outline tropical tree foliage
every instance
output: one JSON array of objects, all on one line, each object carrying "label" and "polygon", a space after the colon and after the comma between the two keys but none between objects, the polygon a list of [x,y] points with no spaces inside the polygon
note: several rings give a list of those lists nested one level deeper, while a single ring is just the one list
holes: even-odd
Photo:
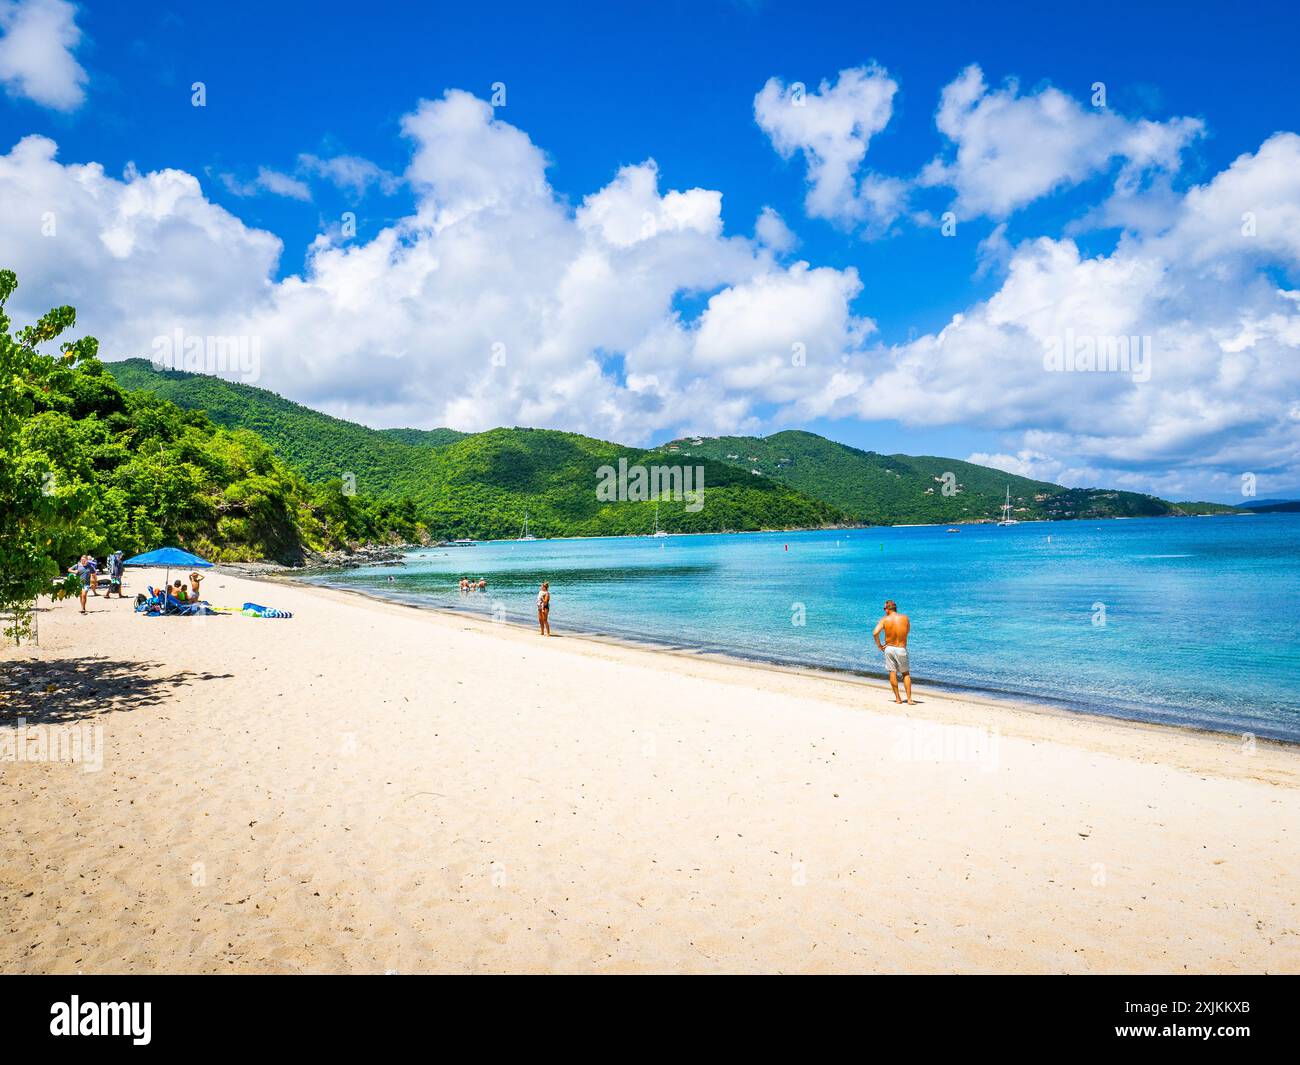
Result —
[{"label": "tropical tree foliage", "polygon": [[0,270],[0,614],[7,619],[3,634],[19,640],[30,631],[33,604],[38,594],[53,592],[61,557],[77,536],[79,519],[89,501],[86,483],[58,476],[58,465],[45,448],[32,448],[27,441],[45,436],[31,419],[48,390],[50,377],[57,372],[71,372],[77,361],[94,358],[98,343],[92,338],[62,343],[57,360],[39,353],[36,346],[55,340],[75,324],[75,311],[67,305],[53,309],[35,323],[12,333],[6,306],[18,283],[13,271]]},{"label": "tropical tree foliage", "polygon": [[3,307],[18,283],[12,271],[0,273],[0,611],[13,618],[5,634],[19,638],[29,629],[32,603],[38,594],[58,591],[54,582],[83,552],[100,556],[118,548],[129,555],[164,545],[178,545],[216,561],[271,560],[299,562],[310,552],[370,542],[412,541],[425,536],[412,501],[363,499],[339,480],[312,486],[248,429],[221,429],[204,412],[185,410],[148,391],[123,391],[96,357],[97,345],[92,337],[63,344],[57,357],[38,350],[75,324],[75,310],[61,306],[13,335]]}]

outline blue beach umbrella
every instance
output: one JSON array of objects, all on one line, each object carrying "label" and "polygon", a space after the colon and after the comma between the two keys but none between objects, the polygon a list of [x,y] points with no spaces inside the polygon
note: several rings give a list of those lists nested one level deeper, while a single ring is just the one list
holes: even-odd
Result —
[{"label": "blue beach umbrella", "polygon": [[165,582],[169,584],[170,566],[197,568],[210,568],[214,564],[198,556],[175,547],[165,547],[136,556],[124,561],[123,566],[164,566],[166,570]]}]

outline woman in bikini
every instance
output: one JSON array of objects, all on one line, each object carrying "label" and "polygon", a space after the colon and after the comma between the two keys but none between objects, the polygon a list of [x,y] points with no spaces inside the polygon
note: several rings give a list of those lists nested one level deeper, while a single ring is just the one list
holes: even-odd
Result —
[{"label": "woman in bikini", "polygon": [[540,635],[550,636],[549,616],[550,598],[549,586],[548,582],[542,582],[537,598],[537,604]]}]

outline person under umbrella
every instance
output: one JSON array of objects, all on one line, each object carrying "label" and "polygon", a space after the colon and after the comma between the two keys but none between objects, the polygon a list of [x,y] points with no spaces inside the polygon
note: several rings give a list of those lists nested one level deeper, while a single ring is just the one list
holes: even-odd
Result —
[{"label": "person under umbrella", "polygon": [[198,568],[211,568],[213,564],[197,555],[174,547],[165,547],[139,555],[125,561],[124,566],[149,566],[154,567],[163,566],[166,570],[164,589],[170,584],[170,566]]}]

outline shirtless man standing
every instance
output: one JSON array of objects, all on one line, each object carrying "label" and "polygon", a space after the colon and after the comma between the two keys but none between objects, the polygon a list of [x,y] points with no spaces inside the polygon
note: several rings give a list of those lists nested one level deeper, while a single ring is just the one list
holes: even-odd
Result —
[{"label": "shirtless man standing", "polygon": [[[890,682],[896,702],[901,704],[898,685],[898,673],[903,674],[908,705],[914,705],[907,642],[910,629],[910,618],[897,612],[896,602],[888,599],[884,604],[885,614],[874,628],[873,637],[878,647],[884,654]],[[880,637],[883,629],[885,639],[882,644]]]}]

